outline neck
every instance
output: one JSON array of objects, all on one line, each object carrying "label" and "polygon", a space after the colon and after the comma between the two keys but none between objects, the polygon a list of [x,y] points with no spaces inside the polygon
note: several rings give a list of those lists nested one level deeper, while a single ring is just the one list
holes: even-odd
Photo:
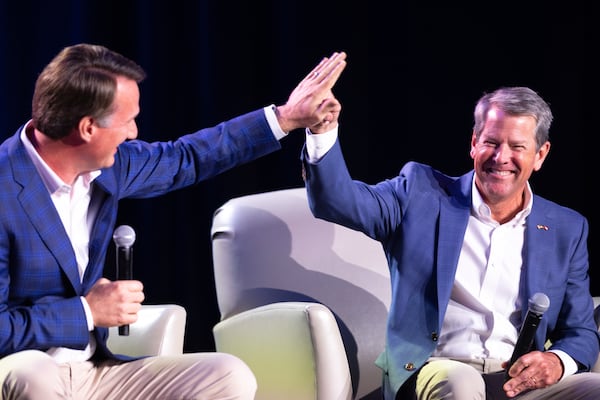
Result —
[{"label": "neck", "polygon": [[48,137],[36,129],[28,127],[26,131],[27,136],[38,154],[51,170],[55,173],[67,184],[72,185],[77,177],[80,173],[72,161],[75,159],[72,155],[72,147],[65,144],[62,139],[56,140]]},{"label": "neck", "polygon": [[523,210],[526,204],[528,203],[530,194],[526,188],[523,189],[522,195],[515,199],[512,199],[507,201],[488,205],[490,207],[492,218],[499,223],[503,224],[513,219],[519,212]]}]

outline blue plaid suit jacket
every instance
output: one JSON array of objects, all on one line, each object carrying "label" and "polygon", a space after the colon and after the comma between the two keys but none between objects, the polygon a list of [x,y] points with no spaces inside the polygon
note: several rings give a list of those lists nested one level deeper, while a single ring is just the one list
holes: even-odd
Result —
[{"label": "blue plaid suit jacket", "polygon": [[[315,216],[358,230],[381,242],[389,264],[392,289],[392,297],[387,328],[387,343],[376,363],[383,369],[383,385],[386,399],[394,399],[398,389],[414,372],[424,364],[436,347],[436,341],[450,297],[460,251],[470,212],[473,171],[459,177],[450,177],[426,165],[410,162],[403,167],[398,176],[373,185],[351,180],[338,141],[317,164],[304,163],[309,204]],[[593,317],[593,302],[589,288],[587,239],[589,222],[580,214],[534,194],[533,207],[526,221],[520,296],[523,319],[527,311],[528,299],[536,292],[545,293],[551,301],[536,332],[535,347],[542,351],[547,338],[552,340],[552,348],[563,350],[579,363],[581,370],[588,370],[596,361],[600,341]]]},{"label": "blue plaid suit jacket", "polygon": [[[139,140],[129,141],[120,145],[113,167],[104,169],[94,183],[93,198],[100,201],[99,212],[89,242],[89,264],[81,281],[73,249],[48,192],[30,159],[19,137],[22,127],[0,146],[0,357],[26,349],[44,350],[57,346],[84,349],[88,343],[89,337],[85,315],[80,299],[102,275],[107,247],[111,242],[119,200],[123,198],[142,198],[156,196],[191,185],[280,148],[266,121],[263,110],[258,110],[169,142],[148,143]],[[98,345],[96,358],[114,357],[106,347],[108,329],[97,327],[94,331]]]}]

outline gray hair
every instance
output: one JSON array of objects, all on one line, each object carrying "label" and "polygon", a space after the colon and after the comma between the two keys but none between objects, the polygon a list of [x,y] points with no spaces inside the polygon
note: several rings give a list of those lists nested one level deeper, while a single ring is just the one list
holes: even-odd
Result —
[{"label": "gray hair", "polygon": [[549,140],[549,132],[553,117],[550,107],[536,92],[529,88],[525,87],[502,87],[490,93],[484,94],[477,102],[474,112],[474,125],[473,129],[477,140],[479,139],[484,127],[488,112],[492,106],[498,107],[499,109],[512,116],[521,116],[526,115],[534,117],[536,121],[536,128],[535,132],[537,149]]}]

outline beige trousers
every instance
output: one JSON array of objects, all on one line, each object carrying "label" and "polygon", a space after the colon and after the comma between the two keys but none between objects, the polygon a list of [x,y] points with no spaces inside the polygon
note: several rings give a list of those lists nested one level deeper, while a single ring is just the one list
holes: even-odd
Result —
[{"label": "beige trousers", "polygon": [[[414,393],[407,394],[407,390],[402,391],[397,395],[397,400],[499,400],[508,399],[501,388],[504,381],[504,373],[501,369],[501,361],[497,360],[453,360],[432,358],[418,373],[414,382]],[[567,377],[556,384],[546,388],[533,390],[519,395],[514,400],[600,400],[600,373],[590,373],[577,374]]]},{"label": "beige trousers", "polygon": [[180,355],[151,357],[129,362],[121,362],[112,360],[99,363],[81,362],[58,364],[44,352],[29,350],[10,355],[0,359],[0,381],[2,385],[1,400],[170,400],[253,400],[257,387],[256,378],[244,362],[234,356],[222,353],[209,352],[205,353],[188,353]]}]

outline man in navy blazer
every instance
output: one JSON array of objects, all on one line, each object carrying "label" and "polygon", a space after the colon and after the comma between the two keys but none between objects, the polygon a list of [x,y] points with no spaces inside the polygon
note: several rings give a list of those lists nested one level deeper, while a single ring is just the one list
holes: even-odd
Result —
[{"label": "man in navy blazer", "polygon": [[[448,176],[424,164],[409,161],[396,177],[371,185],[351,179],[337,137],[337,122],[308,130],[302,158],[310,208],[315,216],[360,231],[381,242],[389,263],[392,292],[385,348],[376,362],[383,370],[384,399],[498,399],[520,395],[519,399],[597,399],[600,392],[600,374],[587,372],[597,360],[599,349],[598,331],[593,318],[593,303],[589,287],[587,242],[588,222],[581,214],[533,194],[528,181],[532,173],[540,169],[550,149],[549,132],[552,116],[549,106],[537,93],[526,87],[507,87],[485,95],[477,102],[470,152],[475,169],[459,177]],[[509,365],[522,322],[527,315],[529,299],[536,293],[547,294],[550,306],[542,315],[531,350]]]},{"label": "man in navy blazer", "polygon": [[148,143],[138,140],[135,119],[139,112],[139,83],[146,77],[143,69],[130,60],[102,46],[80,44],[64,48],[41,73],[36,83],[32,105],[32,118],[0,146],[0,378],[3,399],[21,398],[46,400],[72,398],[99,399],[253,399],[256,389],[255,377],[242,361],[228,354],[210,353],[185,354],[175,357],[153,357],[133,360],[110,352],[106,345],[109,327],[134,323],[144,298],[143,285],[138,280],[112,281],[102,277],[106,251],[111,241],[119,199],[152,197],[192,185],[280,148],[279,139],[294,129],[327,123],[340,106],[336,100],[329,100],[332,88],[345,66],[345,53],[336,53],[323,59],[294,90],[285,105],[265,107],[169,142]]}]

